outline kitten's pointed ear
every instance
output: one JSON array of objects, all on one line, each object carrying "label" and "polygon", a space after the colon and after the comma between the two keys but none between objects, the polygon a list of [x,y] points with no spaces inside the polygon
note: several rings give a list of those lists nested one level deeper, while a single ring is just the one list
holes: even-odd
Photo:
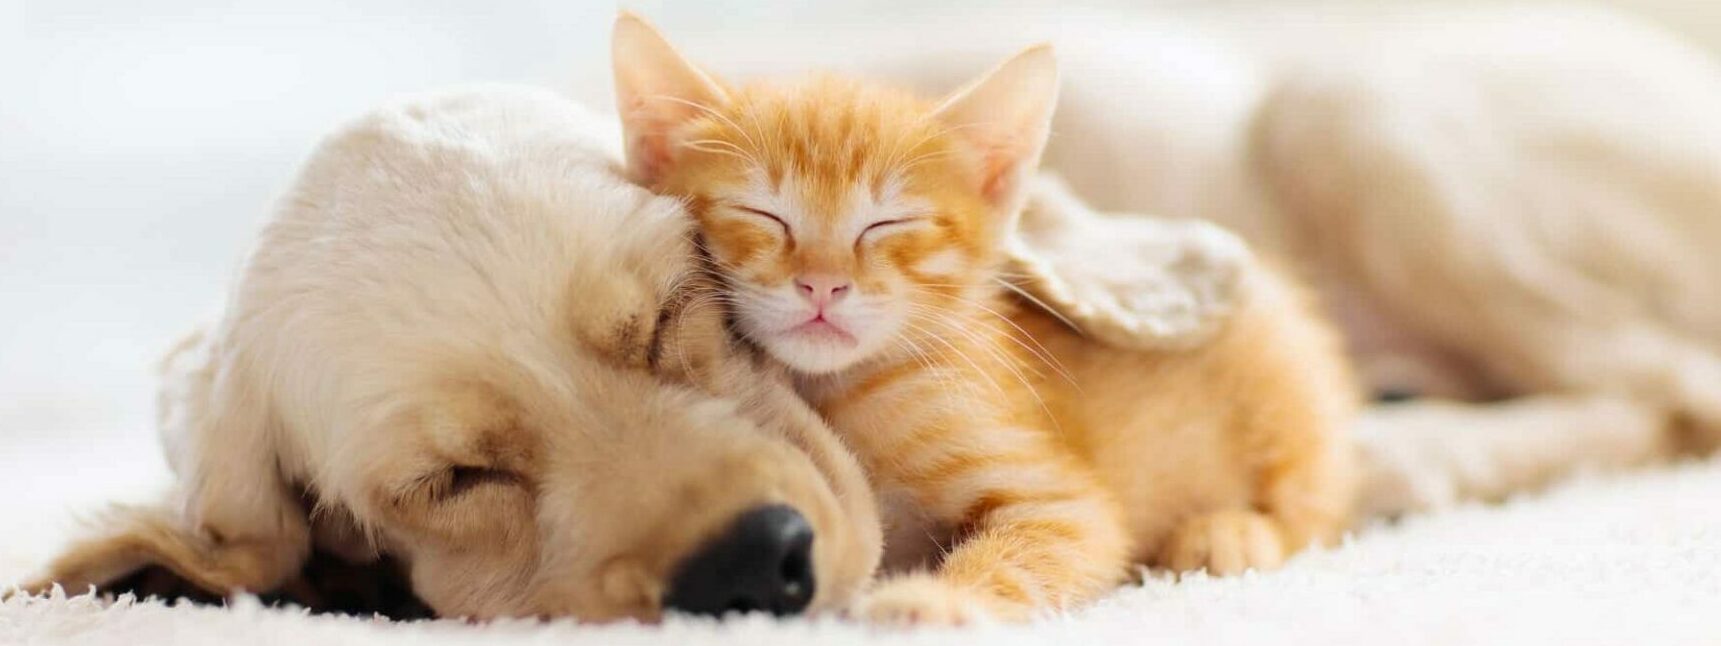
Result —
[{"label": "kitten's pointed ear", "polygon": [[1040,44],[1024,50],[946,98],[937,110],[937,115],[961,139],[973,147],[981,164],[981,190],[995,210],[1013,214],[1021,209],[1027,180],[1036,169],[1048,136],[1059,88],[1056,59],[1050,44]]},{"label": "kitten's pointed ear", "polygon": [[677,128],[698,115],[703,108],[714,108],[728,100],[720,85],[689,62],[653,27],[637,15],[624,11],[617,15],[612,34],[612,57],[618,113],[622,122],[627,165],[634,180],[646,185],[655,183],[673,160],[673,133]]}]

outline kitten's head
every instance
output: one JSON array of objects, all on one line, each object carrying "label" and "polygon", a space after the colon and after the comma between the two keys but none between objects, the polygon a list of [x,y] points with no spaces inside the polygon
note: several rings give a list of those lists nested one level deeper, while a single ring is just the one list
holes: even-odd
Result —
[{"label": "kitten's head", "polygon": [[926,336],[962,336],[951,316],[930,314],[967,309],[987,292],[1022,200],[1027,176],[1034,171],[1046,138],[1057,91],[1056,65],[1049,46],[1029,48],[943,100],[927,101],[895,89],[831,76],[813,77],[793,83],[725,87],[686,61],[649,24],[624,13],[616,23],[613,48],[618,100],[630,173],[655,191],[687,198],[713,260],[727,277],[734,310],[745,333],[783,363],[809,373],[837,371],[884,350],[907,350]]}]

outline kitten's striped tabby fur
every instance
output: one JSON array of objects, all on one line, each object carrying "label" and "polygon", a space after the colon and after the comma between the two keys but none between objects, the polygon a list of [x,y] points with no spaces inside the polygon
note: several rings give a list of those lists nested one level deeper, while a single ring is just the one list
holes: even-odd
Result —
[{"label": "kitten's striped tabby fur", "polygon": [[880,581],[855,612],[883,622],[959,623],[984,616],[1012,620],[1089,601],[1127,577],[1132,562],[1227,573],[1273,565],[1309,543],[1331,539],[1343,525],[1350,501],[1349,450],[1339,438],[1355,397],[1331,337],[1285,280],[1263,268],[1250,278],[1255,295],[1217,340],[1189,352],[1153,354],[1098,347],[1047,316],[1016,304],[1000,279],[1004,247],[1046,139],[1058,85],[1051,48],[1031,47],[943,101],[933,102],[887,87],[829,75],[785,83],[721,84],[691,65],[642,20],[624,14],[615,27],[615,70],[630,171],[640,183],[687,200],[709,254],[727,281],[727,302],[743,334],[794,371],[800,390],[858,454],[888,505],[888,562],[906,571]]}]

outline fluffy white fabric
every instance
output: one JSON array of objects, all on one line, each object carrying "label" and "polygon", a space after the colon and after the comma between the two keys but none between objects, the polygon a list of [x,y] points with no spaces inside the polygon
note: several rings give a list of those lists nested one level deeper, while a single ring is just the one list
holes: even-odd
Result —
[{"label": "fluffy white fabric", "polygon": [[[1153,580],[1125,589],[1086,611],[1021,627],[985,626],[963,633],[944,631],[889,633],[832,620],[779,622],[756,616],[724,623],[676,618],[661,626],[596,626],[518,621],[476,625],[447,621],[397,624],[363,618],[312,616],[244,601],[225,607],[170,607],[157,602],[122,601],[111,606],[83,597],[0,601],[0,643],[111,644],[236,644],[240,643],[399,644],[803,644],[1032,643],[1311,644],[1650,644],[1713,643],[1721,627],[1721,507],[1721,460],[1654,472],[1572,483],[1546,494],[1493,507],[1469,507],[1367,530],[1339,549],[1300,557],[1282,571],[1229,579]],[[0,504],[11,538],[54,518],[42,511],[43,500],[20,504],[16,491]],[[51,533],[32,532],[32,539],[0,545],[0,581],[16,579],[34,558],[20,549],[53,540]]]}]

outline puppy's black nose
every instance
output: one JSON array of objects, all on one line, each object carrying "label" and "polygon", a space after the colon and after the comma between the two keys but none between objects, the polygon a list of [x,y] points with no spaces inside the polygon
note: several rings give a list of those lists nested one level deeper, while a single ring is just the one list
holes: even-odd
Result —
[{"label": "puppy's black nose", "polygon": [[801,514],[788,506],[772,505],[752,509],[740,515],[728,529],[681,562],[671,581],[664,603],[668,608],[697,614],[720,615],[730,612],[766,611],[779,616],[797,613],[805,609],[816,591],[812,562],[813,530]]}]

